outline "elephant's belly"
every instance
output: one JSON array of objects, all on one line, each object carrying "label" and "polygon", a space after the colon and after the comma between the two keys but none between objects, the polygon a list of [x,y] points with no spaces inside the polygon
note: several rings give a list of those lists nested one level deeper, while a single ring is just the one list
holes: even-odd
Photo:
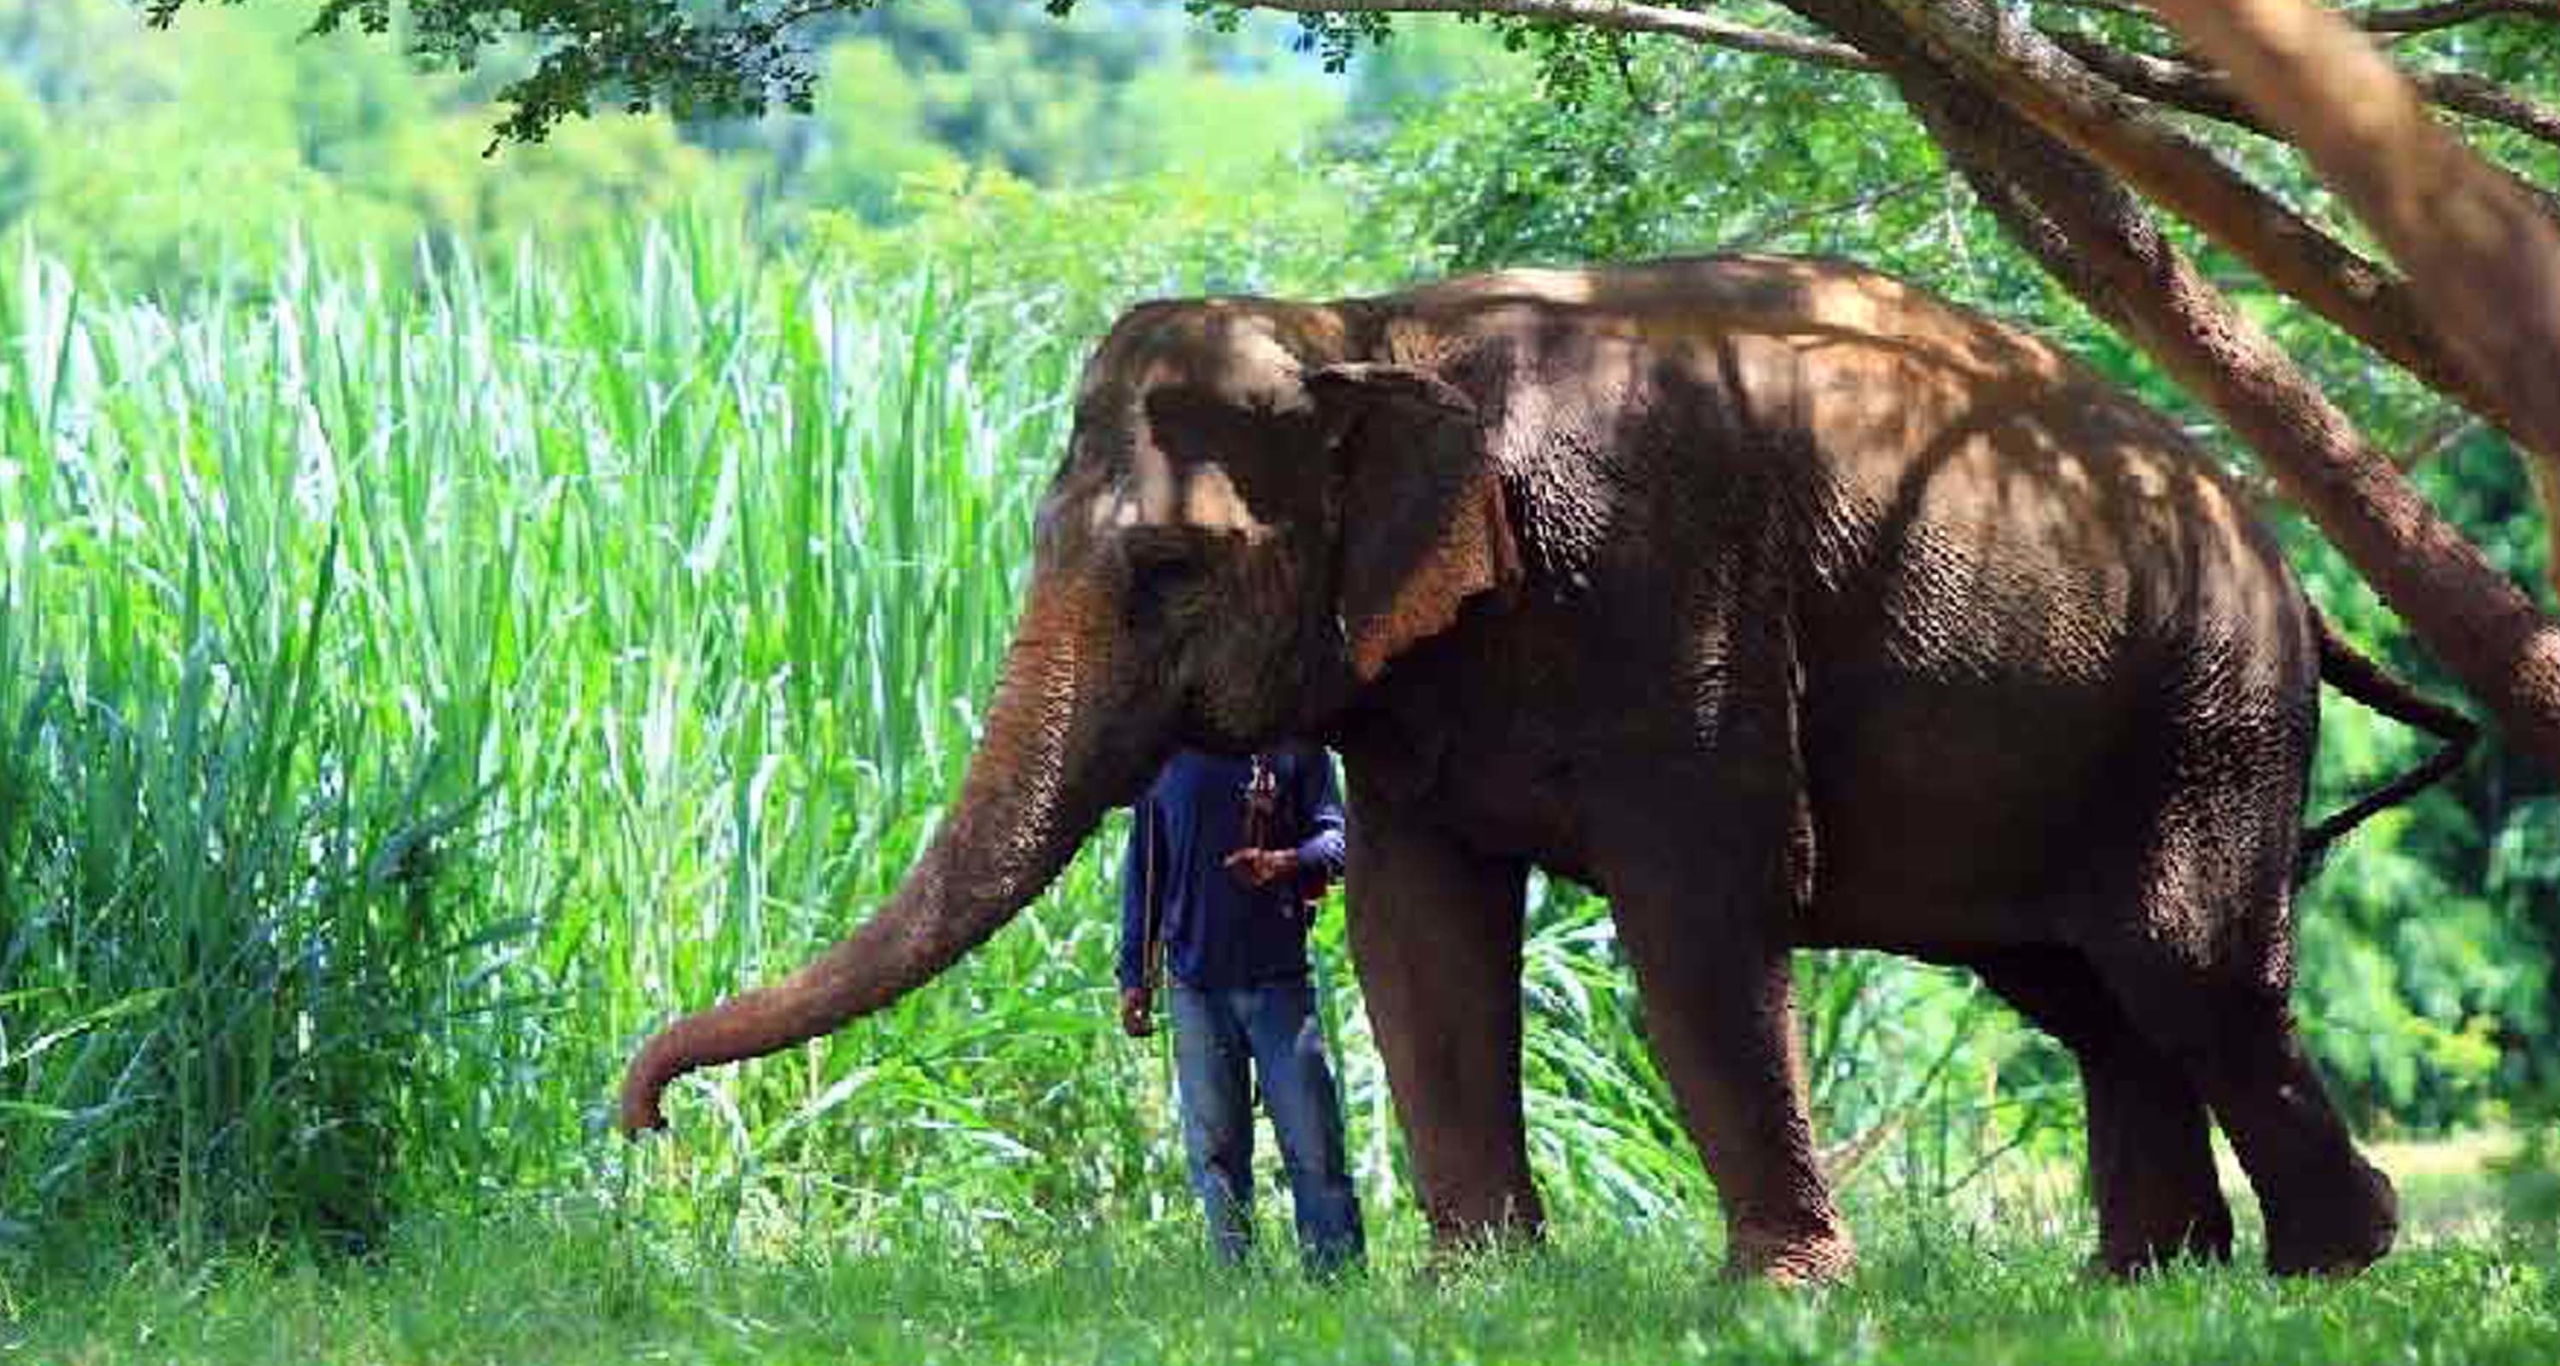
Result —
[{"label": "elephant's belly", "polygon": [[1808,717],[1806,747],[1816,840],[1815,894],[1808,942],[1911,950],[2047,941],[2061,936],[2061,909],[2080,871],[2101,854],[2107,809],[2123,795],[2110,790],[2110,756],[2121,751],[2128,729],[2122,705],[2083,689],[1912,688],[1894,696],[1863,698],[1853,714]]},{"label": "elephant's belly", "polygon": [[1553,756],[1505,751],[1467,758],[1463,777],[1443,783],[1429,801],[1436,815],[1453,827],[1468,846],[1486,854],[1523,860],[1553,875],[1591,886],[1597,885],[1586,848],[1577,787],[1571,765]]}]

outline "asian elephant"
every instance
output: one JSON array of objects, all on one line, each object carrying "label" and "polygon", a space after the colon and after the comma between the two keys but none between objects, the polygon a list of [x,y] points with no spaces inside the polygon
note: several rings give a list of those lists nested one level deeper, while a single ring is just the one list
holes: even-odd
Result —
[{"label": "asian elephant", "polygon": [[[2264,1209],[2274,1270],[2345,1273],[2385,1253],[2396,1230],[2394,1190],[2355,1150],[2290,1021],[2294,887],[2321,844],[2458,763],[2473,729],[2356,656],[2319,617],[2238,490],[2166,420],[2040,340],[1850,264],[1754,255],[1477,276],[1328,304],[1221,298],[1141,304],[1118,320],[1084,369],[1070,444],[1037,512],[1035,569],[982,741],[942,828],[885,909],[792,976],[675,1022],[639,1051],[621,1097],[626,1130],[655,1128],[672,1078],[819,1037],[923,984],[1011,919],[1179,743],[1237,752],[1291,737],[1329,742],[1345,757],[1351,801],[1350,940],[1430,1223],[1441,1240],[1537,1231],[1543,1217],[1522,1131],[1520,983],[1525,877],[1534,865],[1604,892],[1644,999],[1650,1039],[1725,1209],[1731,1271],[1808,1280],[1843,1274],[1854,1254],[1811,1143],[1789,991],[1792,948],[1855,945],[1965,966],[2075,1054],[2084,1078],[2102,1265],[2126,1273],[2179,1254],[2227,1258],[2233,1233],[2208,1146],[2208,1114],[2228,1135]],[[2308,834],[2301,825],[2321,680],[2447,741],[2434,759]]]}]

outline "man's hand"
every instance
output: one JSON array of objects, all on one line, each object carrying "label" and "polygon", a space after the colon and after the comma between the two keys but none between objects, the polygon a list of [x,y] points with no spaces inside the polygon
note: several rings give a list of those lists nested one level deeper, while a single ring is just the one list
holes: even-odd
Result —
[{"label": "man's hand", "polygon": [[1122,989],[1120,1000],[1120,1018],[1125,1033],[1132,1038],[1143,1038],[1151,1036],[1153,1031],[1151,992],[1141,986]]},{"label": "man's hand", "polygon": [[1300,864],[1295,849],[1239,849],[1226,857],[1223,866],[1251,886],[1261,888],[1294,876]]}]

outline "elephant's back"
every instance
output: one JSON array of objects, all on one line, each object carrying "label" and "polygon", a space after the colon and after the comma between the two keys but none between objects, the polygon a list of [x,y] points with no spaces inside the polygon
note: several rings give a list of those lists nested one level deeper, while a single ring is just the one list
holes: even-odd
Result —
[{"label": "elephant's back", "polygon": [[1848,600],[1867,594],[1907,630],[1886,630],[1882,644],[1913,668],[1981,677],[2032,665],[2062,678],[2106,675],[2135,647],[2180,648],[2189,629],[2249,629],[2288,647],[2298,642],[2298,592],[2244,493],[2168,419],[2047,342],[1885,274],[1834,259],[1736,254],[1567,270],[1519,270],[1450,279],[1396,296],[1387,348],[1400,359],[1426,361],[1469,347],[1514,351],[1508,373],[1534,377],[1505,396],[1504,462],[1516,474],[1570,483],[1585,452],[1614,465],[1599,476],[1712,505],[1745,471],[1779,469],[1801,502],[1802,550],[1816,591]]},{"label": "elephant's back", "polygon": [[[1384,350],[1402,362],[1463,364],[1461,352],[1508,353],[1487,366],[1533,391],[1502,400],[1539,432],[1624,425],[1627,412],[1671,414],[1671,424],[1693,429],[1689,450],[1709,479],[1725,475],[1736,443],[1806,455],[1850,499],[1909,510],[1912,498],[1958,522],[1978,513],[1961,494],[1995,498],[2026,528],[2065,513],[2132,533],[2171,525],[2247,529],[2245,501],[2210,458],[2158,413],[2056,347],[2025,331],[1863,266],[1828,258],[1740,255],[1681,258],[1579,269],[1526,269],[1452,278],[1394,296]],[[1583,432],[1597,449],[1625,445],[1625,430]]]},{"label": "elephant's back", "polygon": [[1669,351],[1747,338],[1770,342],[1803,358],[1822,355],[1857,368],[1884,354],[1972,379],[2064,383],[2084,372],[2065,353],[2033,335],[1868,267],[1833,258],[1744,254],[1673,258],[1584,268],[1508,270],[1436,281],[1381,300],[1410,333],[1389,348],[1410,354],[1417,340],[1533,334],[1540,326],[1639,339]]}]

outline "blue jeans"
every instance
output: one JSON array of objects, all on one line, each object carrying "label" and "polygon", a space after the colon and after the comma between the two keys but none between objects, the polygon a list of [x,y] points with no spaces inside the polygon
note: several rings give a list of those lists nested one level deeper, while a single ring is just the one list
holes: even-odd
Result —
[{"label": "blue jeans", "polygon": [[1312,1272],[1330,1272],[1363,1257],[1364,1237],[1358,1201],[1349,1177],[1340,1096],[1323,1043],[1311,982],[1237,990],[1202,990],[1175,983],[1170,992],[1180,1111],[1191,1182],[1203,1203],[1213,1252],[1229,1263],[1244,1261],[1252,1243],[1252,1074],[1258,1074],[1290,1184],[1302,1260]]}]

